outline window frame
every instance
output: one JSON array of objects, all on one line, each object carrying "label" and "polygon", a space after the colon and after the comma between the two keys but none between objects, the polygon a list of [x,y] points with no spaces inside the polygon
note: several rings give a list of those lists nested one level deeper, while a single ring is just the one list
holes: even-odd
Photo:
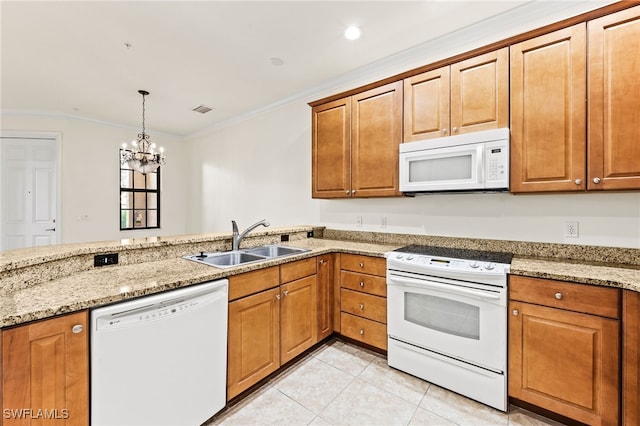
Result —
[{"label": "window frame", "polygon": [[[161,166],[154,172],[145,175],[128,167],[128,165],[120,162],[119,175],[119,227],[120,231],[125,231],[151,229],[159,229],[161,222],[161,211],[160,207],[161,203],[160,179],[161,171]],[[132,173],[131,179],[132,187],[123,187],[123,171]],[[136,202],[137,194],[144,194],[145,204],[143,208],[136,208]],[[156,214],[156,222],[155,226],[148,226],[149,211],[154,211]],[[136,188],[136,174],[144,176],[144,188]],[[144,220],[144,226],[136,226],[135,216],[138,212],[142,213]],[[123,194],[130,194],[131,207],[127,208],[123,207]],[[149,195],[155,195],[156,199],[155,208],[149,208],[148,203]],[[149,184],[149,176],[155,174],[156,179],[155,182],[155,189],[148,188]],[[131,226],[126,226],[128,220],[123,220],[123,215],[128,211],[132,216],[130,220]]]}]

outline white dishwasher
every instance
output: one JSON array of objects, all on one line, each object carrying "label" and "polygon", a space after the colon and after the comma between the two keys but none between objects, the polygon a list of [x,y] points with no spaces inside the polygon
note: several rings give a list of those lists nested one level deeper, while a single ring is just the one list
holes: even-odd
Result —
[{"label": "white dishwasher", "polygon": [[91,313],[91,426],[198,426],[226,406],[228,280],[224,279],[133,300],[95,309]]}]

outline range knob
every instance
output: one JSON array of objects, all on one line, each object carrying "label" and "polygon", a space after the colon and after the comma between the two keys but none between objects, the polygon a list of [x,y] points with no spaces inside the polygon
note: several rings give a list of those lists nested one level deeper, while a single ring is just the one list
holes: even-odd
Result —
[{"label": "range knob", "polygon": [[399,260],[403,259],[405,257],[401,254],[398,254],[396,258]]},{"label": "range knob", "polygon": [[410,255],[407,257],[407,261],[408,260],[410,261],[414,259],[414,256]]},{"label": "range knob", "polygon": [[490,262],[486,264],[485,267],[486,270],[493,270],[495,268],[495,264]]},{"label": "range knob", "polygon": [[474,261],[472,262],[471,262],[469,266],[472,268],[476,269],[480,266],[478,262]]}]

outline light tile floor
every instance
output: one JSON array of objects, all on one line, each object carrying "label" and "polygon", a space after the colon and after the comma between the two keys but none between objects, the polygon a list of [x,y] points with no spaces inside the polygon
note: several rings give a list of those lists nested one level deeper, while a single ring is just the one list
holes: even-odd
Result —
[{"label": "light tile floor", "polygon": [[449,426],[460,425],[480,426],[509,425],[533,426],[554,425],[558,423],[513,406],[509,415],[389,367],[384,357],[378,354],[338,340],[332,340],[303,358],[234,406],[227,407],[204,426],[223,425],[433,425]]}]

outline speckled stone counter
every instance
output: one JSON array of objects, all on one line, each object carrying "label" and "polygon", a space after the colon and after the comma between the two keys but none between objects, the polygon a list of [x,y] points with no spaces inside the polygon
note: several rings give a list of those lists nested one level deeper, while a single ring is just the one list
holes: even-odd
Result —
[{"label": "speckled stone counter", "polygon": [[[360,254],[381,257],[387,252],[410,244],[417,244],[507,252],[515,254],[510,268],[512,274],[616,287],[640,292],[640,250],[633,249],[473,239],[331,230],[312,226],[284,227],[251,233],[246,240],[246,247],[280,242],[282,234],[290,239],[282,244],[310,249],[305,253],[229,268],[221,269],[182,259],[184,255],[207,251],[230,250],[230,234],[209,234],[43,247],[26,250],[0,252],[0,327],[5,327],[186,286],[222,278],[249,271],[331,252]],[[93,266],[93,255],[111,252],[119,252],[119,264],[97,268]],[[315,238],[307,238],[309,232],[313,232]]]},{"label": "speckled stone counter", "polygon": [[64,277],[57,278],[0,294],[0,327],[5,327],[76,311],[132,298],[223,278],[245,272],[332,252],[345,252],[375,256],[383,256],[385,252],[399,247],[379,244],[334,241],[311,238],[286,242],[286,245],[305,248],[311,250],[300,254],[223,269],[201,264],[178,257],[135,264],[107,266],[74,273]]},{"label": "speckled stone counter", "polygon": [[640,267],[632,265],[621,265],[591,264],[583,262],[562,260],[526,258],[515,257],[511,264],[511,274],[540,278],[568,281],[579,283],[615,287],[640,292]]}]

